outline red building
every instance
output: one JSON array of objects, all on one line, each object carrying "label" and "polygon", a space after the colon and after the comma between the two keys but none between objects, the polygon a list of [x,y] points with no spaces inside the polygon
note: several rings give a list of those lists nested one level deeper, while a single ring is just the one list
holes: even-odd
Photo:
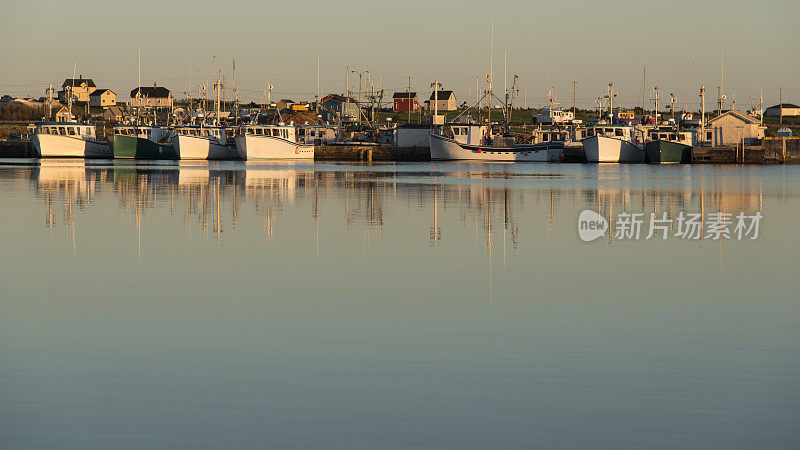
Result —
[{"label": "red building", "polygon": [[418,101],[418,97],[416,92],[397,92],[393,94],[393,111],[397,112],[420,111],[420,105]]}]

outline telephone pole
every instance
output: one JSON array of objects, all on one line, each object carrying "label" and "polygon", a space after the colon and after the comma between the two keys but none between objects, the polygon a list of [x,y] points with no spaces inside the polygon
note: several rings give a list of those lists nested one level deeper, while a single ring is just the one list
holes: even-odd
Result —
[{"label": "telephone pole", "polygon": [[412,100],[410,96],[411,90],[411,79],[414,78],[410,75],[406,78],[408,78],[407,98],[408,116],[408,124],[412,123],[411,122],[411,112],[413,108],[413,104]]},{"label": "telephone pole", "polygon": [[579,83],[576,81],[572,81],[573,87],[573,121],[576,117],[576,85]]}]

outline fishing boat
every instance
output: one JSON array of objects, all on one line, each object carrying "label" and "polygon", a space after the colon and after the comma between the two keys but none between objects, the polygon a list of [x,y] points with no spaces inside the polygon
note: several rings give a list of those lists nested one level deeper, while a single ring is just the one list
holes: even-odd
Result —
[{"label": "fishing boat", "polygon": [[214,88],[216,95],[216,104],[213,119],[206,123],[208,118],[203,113],[203,118],[198,120],[198,124],[193,124],[176,127],[172,140],[177,159],[200,159],[215,160],[240,159],[235,146],[235,136],[236,128],[223,126],[221,119],[221,90],[222,86],[221,75],[218,75]]},{"label": "fishing boat", "polygon": [[70,157],[93,158],[111,158],[113,154],[107,142],[96,139],[95,126],[76,122],[38,122],[33,125],[35,130],[31,140],[37,152],[40,157]]},{"label": "fishing boat", "polygon": [[241,126],[235,139],[236,147],[239,157],[244,160],[259,159],[313,159],[315,146],[313,143],[304,143],[299,140],[298,129],[293,125],[267,125],[252,124]]},{"label": "fishing boat", "polygon": [[646,161],[652,164],[679,163],[687,164],[692,162],[693,134],[691,131],[680,131],[673,127],[661,127],[648,131],[645,145]]},{"label": "fishing boat", "polygon": [[627,125],[605,124],[587,125],[586,136],[582,141],[587,160],[591,163],[645,163],[645,153],[643,145],[643,129]]},{"label": "fishing boat", "polygon": [[234,129],[220,126],[206,126],[202,125],[187,125],[176,127],[172,140],[176,159],[198,159],[215,160],[238,159],[239,155],[236,150],[234,139]]},{"label": "fishing boat", "polygon": [[546,162],[559,162],[563,159],[564,147],[573,147],[580,148],[581,144],[580,142],[583,130],[582,128],[562,129],[557,128],[551,129],[544,129],[540,128],[533,131],[532,136],[535,151],[543,150],[547,151],[545,159]]},{"label": "fishing boat", "polygon": [[430,135],[430,152],[432,160],[468,160],[491,161],[545,162],[547,158],[547,149],[542,149],[537,151],[533,144],[518,144],[513,136],[500,134],[492,136],[487,126],[475,124],[449,124],[435,128]]},{"label": "fishing boat", "polygon": [[153,159],[177,159],[177,155],[172,141],[171,130],[165,127],[153,126],[121,125],[114,127],[111,139],[111,145],[114,158]]}]

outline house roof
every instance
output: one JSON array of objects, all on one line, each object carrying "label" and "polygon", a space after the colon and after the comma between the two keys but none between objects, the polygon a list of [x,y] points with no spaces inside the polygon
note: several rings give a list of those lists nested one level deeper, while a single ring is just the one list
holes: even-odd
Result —
[{"label": "house roof", "polygon": [[62,85],[62,88],[67,86],[78,87],[83,83],[85,82],[87,85],[87,87],[96,87],[96,86],[92,79],[86,79],[81,78],[77,79],[66,79]]},{"label": "house roof", "polygon": [[113,94],[115,93],[109,89],[97,89],[90,94],[90,97],[99,96],[106,92],[110,92]]},{"label": "house roof", "polygon": [[415,92],[395,92],[392,97],[396,99],[399,98],[403,99],[408,98],[412,98],[412,99],[417,97],[417,93]]},{"label": "house roof", "polygon": [[713,123],[719,120],[724,117],[728,116],[732,116],[737,118],[742,121],[749,124],[759,124],[760,122],[759,120],[749,115],[736,110],[731,110],[709,120],[709,124]]},{"label": "house roof", "polygon": [[130,93],[130,98],[136,98],[138,93],[140,97],[157,98],[168,98],[170,95],[170,91],[166,88],[159,86],[155,87],[151,87],[141,87],[133,89]]},{"label": "house roof", "polygon": [[772,106],[766,109],[771,109],[776,108],[774,109],[781,108],[800,108],[800,106],[794,105],[796,104],[786,103],[780,103],[782,104]]},{"label": "house roof", "polygon": [[453,91],[449,90],[440,90],[437,95],[436,91],[432,93],[429,100],[434,100],[436,99],[435,95],[438,96],[438,100],[447,100],[452,97],[454,96]]}]

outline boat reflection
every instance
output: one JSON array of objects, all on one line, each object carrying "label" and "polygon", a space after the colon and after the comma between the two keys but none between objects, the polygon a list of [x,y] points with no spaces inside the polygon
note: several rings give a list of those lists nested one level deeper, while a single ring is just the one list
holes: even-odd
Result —
[{"label": "boat reflection", "polygon": [[[428,244],[435,247],[447,238],[445,227],[459,222],[465,230],[472,230],[487,252],[496,244],[498,230],[502,231],[504,263],[509,251],[518,248],[521,214],[534,218],[521,231],[531,233],[534,225],[543,227],[543,238],[548,239],[555,228],[574,230],[576,214],[590,208],[611,219],[620,212],[666,213],[673,218],[680,212],[763,212],[764,189],[758,177],[721,176],[695,168],[678,168],[668,177],[654,177],[624,166],[582,166],[572,170],[549,173],[536,166],[525,170],[510,165],[348,165],[246,162],[183,162],[164,164],[43,159],[37,165],[0,168],[2,178],[34,178],[35,191],[45,205],[45,228],[56,227],[59,206],[63,209],[63,225],[75,243],[76,213],[103,198],[114,199],[121,210],[127,211],[140,236],[148,211],[168,207],[171,215],[181,217],[189,233],[195,223],[203,236],[212,236],[221,245],[224,232],[237,232],[242,214],[258,216],[267,242],[275,238],[276,222],[291,208],[307,208],[317,241],[324,216],[343,216],[345,229],[362,231],[364,246],[383,239],[385,221],[400,214],[420,217],[419,223],[426,223]],[[615,230],[612,219],[606,236],[611,244]],[[771,195],[780,197],[792,194],[773,187]]]}]

